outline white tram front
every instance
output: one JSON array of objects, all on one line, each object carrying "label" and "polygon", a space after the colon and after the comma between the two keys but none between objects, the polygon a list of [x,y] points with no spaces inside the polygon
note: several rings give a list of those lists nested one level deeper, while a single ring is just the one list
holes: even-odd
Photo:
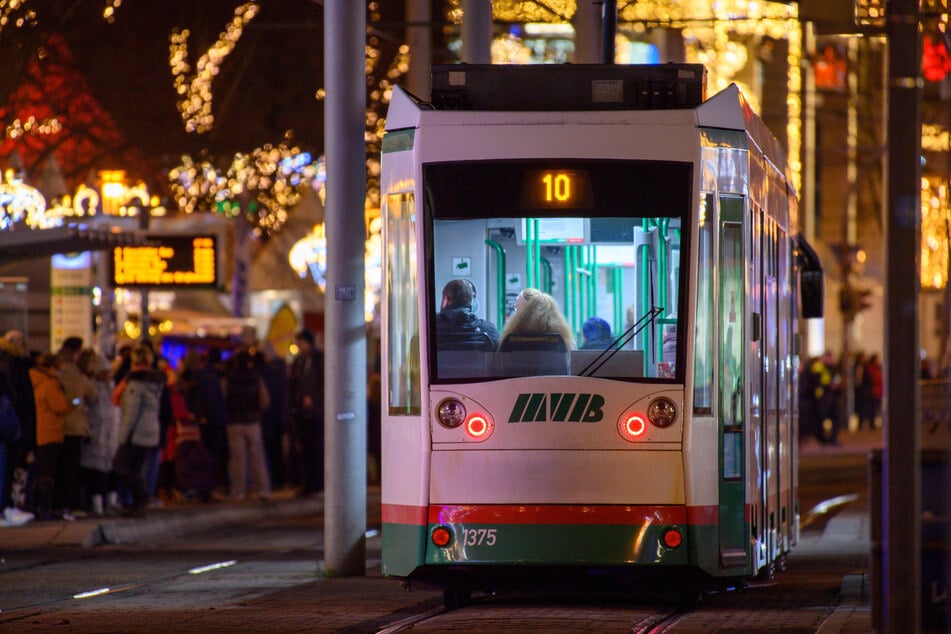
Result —
[{"label": "white tram front", "polygon": [[[432,103],[422,102],[396,87],[390,106],[383,145],[384,258],[382,464],[383,571],[387,575],[443,584],[452,598],[511,579],[530,580],[658,573],[722,583],[759,573],[794,544],[798,536],[796,375],[798,366],[797,315],[821,312],[821,272],[813,254],[797,233],[797,204],[780,147],[734,86],[705,101],[702,66],[669,64],[661,66],[447,66],[434,68]],[[443,286],[455,278],[471,281],[477,294],[471,310],[501,331],[515,310],[515,298],[527,287],[553,296],[574,337],[509,337],[502,343],[436,335]],[[611,343],[583,342],[584,323],[596,315],[611,327]]]}]

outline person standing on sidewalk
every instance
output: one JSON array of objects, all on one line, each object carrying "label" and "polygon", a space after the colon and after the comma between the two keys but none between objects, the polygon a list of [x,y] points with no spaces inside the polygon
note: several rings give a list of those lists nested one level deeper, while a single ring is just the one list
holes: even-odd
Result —
[{"label": "person standing on sidewalk", "polygon": [[117,498],[110,480],[112,476],[112,459],[118,447],[118,410],[110,399],[114,388],[111,378],[112,372],[110,363],[100,354],[88,347],[80,354],[79,366],[82,371],[93,380],[96,387],[96,397],[89,403],[88,418],[89,437],[82,447],[80,463],[86,473],[87,494],[89,498],[90,509],[93,515],[100,516],[104,515],[108,506],[111,511],[117,508]]},{"label": "person standing on sidewalk", "polygon": [[54,497],[56,505],[75,514],[79,514],[85,507],[83,473],[80,466],[82,446],[88,438],[88,407],[96,398],[96,383],[80,369],[77,362],[83,346],[83,340],[79,337],[68,337],[63,342],[58,354],[60,358],[60,367],[59,378],[67,399],[74,406],[65,416],[63,449],[59,460]]},{"label": "person standing on sidewalk", "polygon": [[247,496],[247,486],[249,478],[257,496],[265,500],[270,499],[270,479],[265,454],[261,425],[262,412],[268,408],[270,401],[267,389],[255,365],[253,356],[246,348],[237,352],[230,367],[225,373],[222,383],[229,419],[227,430],[229,453],[228,469],[230,484],[230,499],[243,501]]},{"label": "person standing on sidewalk", "polygon": [[[67,399],[59,380],[59,357],[53,354],[44,354],[39,357],[35,366],[29,370],[34,392],[36,411],[36,434],[35,473],[30,497],[36,519],[41,520],[53,519],[53,496],[58,463],[63,445],[65,415],[74,407]],[[63,519],[70,520],[76,519],[69,513],[62,515]]]},{"label": "person standing on sidewalk", "polygon": [[296,334],[295,341],[299,350],[291,365],[289,384],[289,398],[294,440],[298,453],[303,482],[299,494],[304,497],[316,495],[324,489],[324,362],[323,353],[316,347],[314,333],[305,329]]},{"label": "person standing on sidewalk", "polygon": [[14,492],[14,485],[17,481],[17,473],[19,469],[22,482],[28,479],[21,476],[29,470],[28,455],[36,449],[36,413],[33,389],[29,372],[32,362],[28,350],[24,333],[18,330],[8,330],[0,340],[0,376],[20,422],[21,433],[19,441],[7,444],[7,458],[5,472],[0,478],[5,483],[0,494],[0,507],[5,515],[10,514],[18,519],[25,519],[28,514],[24,510],[29,507],[26,486]]},{"label": "person standing on sidewalk", "polygon": [[116,475],[131,491],[134,500],[128,514],[135,516],[143,516],[150,500],[150,493],[146,481],[145,466],[150,454],[159,446],[160,432],[160,407],[167,377],[162,370],[153,367],[153,354],[149,346],[139,343],[133,348],[131,356],[131,369],[113,393],[113,402],[120,405],[119,446],[113,464]]}]

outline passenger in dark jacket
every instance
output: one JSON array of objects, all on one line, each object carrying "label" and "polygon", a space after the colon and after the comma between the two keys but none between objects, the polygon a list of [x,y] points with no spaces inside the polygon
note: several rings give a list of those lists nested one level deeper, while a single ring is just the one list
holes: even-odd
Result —
[{"label": "passenger in dark jacket", "polygon": [[482,332],[487,336],[493,349],[498,345],[500,334],[495,325],[488,321],[479,318],[475,313],[474,304],[476,297],[475,285],[469,280],[464,278],[458,278],[452,280],[445,285],[442,295],[441,309],[436,318],[437,343],[440,343],[440,335],[447,335],[470,334],[477,338]]}]

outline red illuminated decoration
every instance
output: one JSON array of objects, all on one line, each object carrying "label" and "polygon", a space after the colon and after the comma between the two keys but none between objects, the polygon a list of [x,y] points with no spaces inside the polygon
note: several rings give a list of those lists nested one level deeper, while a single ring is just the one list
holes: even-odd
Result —
[{"label": "red illuminated decoration", "polygon": [[[122,165],[128,172],[145,177],[150,174],[139,155],[130,149],[127,141],[117,128],[112,118],[93,97],[89,85],[76,66],[65,40],[60,36],[52,36],[29,63],[21,81],[0,109],[0,164],[7,163],[14,152],[18,154],[28,176],[37,177],[53,153],[71,192],[81,183],[86,184],[91,171]],[[25,131],[22,124],[29,121],[40,123],[55,122],[51,129],[37,132],[37,126]]]},{"label": "red illuminated decoration", "polygon": [[940,35],[925,34],[923,38],[922,71],[924,78],[929,81],[936,82],[943,81],[951,72],[951,58],[947,40]]},{"label": "red illuminated decoration", "polygon": [[821,55],[813,60],[813,66],[815,85],[817,89],[831,90],[842,92],[845,88],[847,67],[844,52],[832,45],[828,45],[823,48]]}]

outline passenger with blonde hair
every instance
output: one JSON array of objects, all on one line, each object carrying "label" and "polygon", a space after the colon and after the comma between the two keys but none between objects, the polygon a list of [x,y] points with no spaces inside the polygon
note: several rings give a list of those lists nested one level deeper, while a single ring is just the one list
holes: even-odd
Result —
[{"label": "passenger with blonde hair", "polygon": [[574,336],[555,299],[550,295],[534,288],[526,288],[521,292],[516,300],[514,313],[506,323],[501,333],[500,348],[505,348],[504,343],[510,335],[536,335],[546,333],[553,333],[559,335],[564,342],[568,351],[575,348]]}]

